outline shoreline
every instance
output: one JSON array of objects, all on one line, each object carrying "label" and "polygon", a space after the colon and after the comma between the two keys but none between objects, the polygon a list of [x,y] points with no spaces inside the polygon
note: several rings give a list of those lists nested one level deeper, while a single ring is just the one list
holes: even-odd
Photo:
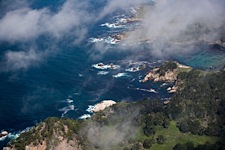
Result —
[{"label": "shoreline", "polygon": [[105,100],[101,101],[101,102],[96,104],[88,110],[91,112],[96,113],[105,109],[108,107],[112,106],[112,105],[116,104],[116,102],[112,100]]}]

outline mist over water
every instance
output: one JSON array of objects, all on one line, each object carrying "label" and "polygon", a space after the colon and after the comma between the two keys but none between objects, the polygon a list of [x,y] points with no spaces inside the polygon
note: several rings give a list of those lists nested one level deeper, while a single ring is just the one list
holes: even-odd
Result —
[{"label": "mist over water", "polygon": [[[109,36],[122,31],[132,30],[139,25],[131,24],[117,28],[114,25],[122,19],[132,16],[132,6],[138,6],[146,1],[137,2],[133,1],[128,3],[124,1],[121,8],[119,1],[112,1],[84,2],[76,0],[68,0],[34,1],[30,2],[26,1],[11,1],[5,2],[0,1],[0,84],[0,131],[5,130],[15,134],[27,127],[32,126],[50,116],[77,118],[85,114],[90,114],[87,110],[89,105],[93,105],[103,100],[110,99],[117,101],[133,101],[140,100],[144,98],[167,98],[171,96],[166,90],[169,85],[165,86],[160,86],[164,83],[154,83],[150,82],[144,83],[139,82],[149,70],[167,60],[177,60],[187,65],[202,69],[207,69],[211,66],[220,68],[224,63],[224,51],[211,51],[203,46],[198,46],[195,50],[190,53],[173,53],[174,55],[159,56],[155,51],[154,46],[144,45],[132,46],[120,44],[113,44]],[[116,69],[98,69],[93,67],[93,64],[103,63],[108,65],[112,64],[120,66]],[[144,64],[148,67],[146,69],[132,72],[132,68],[138,67]],[[100,39],[101,42],[91,43],[89,38]],[[8,141],[0,141],[0,148]],[[107,23],[112,26],[100,26]],[[131,34],[130,38],[138,39]],[[150,92],[152,88],[157,92]],[[171,50],[165,50],[171,54]],[[163,41],[162,45],[168,42]],[[157,32],[156,37],[160,36]]]}]

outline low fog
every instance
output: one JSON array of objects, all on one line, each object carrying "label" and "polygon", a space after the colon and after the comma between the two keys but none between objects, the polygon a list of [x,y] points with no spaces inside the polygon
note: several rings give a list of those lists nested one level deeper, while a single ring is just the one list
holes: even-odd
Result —
[{"label": "low fog", "polygon": [[142,27],[129,33],[128,34],[127,42],[132,42],[137,41],[141,39],[146,40],[150,43],[150,47],[153,52],[151,53],[157,56],[160,56],[185,52],[191,51],[193,45],[199,42],[211,42],[220,39],[221,35],[221,29],[224,28],[225,22],[224,14],[225,12],[225,2],[221,0],[216,1],[210,0],[197,0],[199,1],[191,0],[187,1],[173,0],[157,0],[154,5],[150,6],[146,6],[142,8],[145,13],[143,17],[144,17],[144,22]]},{"label": "low fog", "polygon": [[[23,49],[13,50],[13,51],[9,49],[5,54],[2,64],[5,64],[4,71],[15,71],[23,69],[23,70],[33,66],[32,64],[42,62],[43,56],[48,59],[49,49],[47,48],[45,53],[33,47],[40,36],[45,35],[51,36],[56,42],[61,40],[65,37],[70,36],[74,39],[71,43],[71,45],[79,45],[79,43],[87,39],[87,35],[89,31],[88,24],[92,24],[112,13],[119,10],[126,10],[132,7],[141,7],[143,10],[143,16],[144,20],[142,26],[137,29],[128,32],[127,37],[125,42],[132,43],[142,40],[146,40],[149,44],[149,48],[145,50],[152,52],[152,55],[162,57],[166,55],[170,55],[176,53],[182,53],[191,51],[193,49],[193,45],[199,42],[210,42],[220,39],[222,29],[224,32],[224,24],[225,2],[221,0],[214,1],[212,0],[191,0],[187,1],[173,0],[155,0],[153,5],[151,1],[143,0],[139,1],[129,0],[125,0],[99,1],[104,4],[104,6],[95,10],[91,10],[93,3],[89,1],[82,2],[78,0],[67,0],[59,7],[54,11],[47,7],[36,9],[31,7],[31,2],[24,0],[23,1],[7,2],[1,2],[2,11],[2,15],[0,17],[0,42],[17,43],[24,43],[32,41],[34,44]],[[99,52],[94,58],[101,58],[103,54],[107,52],[108,46],[103,46],[100,44],[94,46]],[[137,51],[140,47],[137,45],[132,47],[128,49]],[[125,49],[122,45],[121,49]],[[148,6],[142,4],[149,4]]]},{"label": "low fog", "polygon": [[[125,110],[121,110],[121,112],[116,112],[116,114],[112,114],[114,113],[109,111],[104,112],[102,118],[104,118],[104,116],[107,116],[111,119],[109,120],[110,124],[106,125],[105,124],[98,121],[89,121],[89,123],[84,127],[82,129],[79,134],[84,136],[87,140],[89,145],[91,149],[96,149],[94,148],[100,149],[104,149],[104,150],[115,148],[119,146],[119,144],[123,144],[134,138],[137,132],[139,127],[134,123],[139,113],[139,109],[137,106],[134,111],[128,113],[127,114]],[[114,109],[110,110],[113,111],[113,110]]]}]

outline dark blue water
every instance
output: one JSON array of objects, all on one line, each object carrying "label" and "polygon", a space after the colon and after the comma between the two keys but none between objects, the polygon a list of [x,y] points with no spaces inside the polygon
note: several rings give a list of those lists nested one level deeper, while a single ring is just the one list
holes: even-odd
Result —
[{"label": "dark blue water", "polygon": [[[52,54],[39,64],[29,67],[28,69],[15,71],[4,71],[0,72],[0,130],[6,130],[11,133],[15,133],[35,124],[50,116],[77,118],[84,114],[88,113],[86,110],[89,105],[93,105],[103,100],[110,99],[117,101],[133,101],[140,100],[144,98],[166,98],[170,97],[166,90],[169,85],[165,86],[160,86],[164,83],[154,83],[150,82],[144,83],[139,82],[151,68],[160,64],[163,60],[149,56],[144,49],[137,52],[134,51],[118,50],[119,47],[110,44],[106,53],[100,55],[93,45],[86,40],[78,45],[71,44],[71,37],[66,37],[62,40],[56,40],[48,35],[43,35],[34,41],[10,43],[4,42],[0,42],[0,55],[2,63],[4,63],[3,57],[5,52],[9,50],[16,51],[28,47],[34,43],[40,51],[46,51],[47,48],[56,49]],[[205,68],[216,65],[223,60],[223,52],[212,53],[199,51],[194,54],[196,55],[178,56],[175,58],[185,64],[201,68]],[[101,27],[100,24],[105,22],[112,21],[111,17],[119,14],[111,14],[111,16],[105,18],[94,24],[89,25],[89,29],[88,37],[96,37],[109,34],[114,31],[105,27]],[[34,1],[30,7],[38,9],[48,6],[54,11],[65,2],[62,0],[47,0],[45,1]],[[91,66],[100,62],[107,64],[113,63],[120,66],[120,69],[110,70],[99,70]],[[147,64],[147,69],[136,72],[126,72],[126,70],[137,62]],[[112,77],[119,73],[126,73],[126,75],[118,78]],[[107,75],[98,75],[99,71],[108,71]],[[144,91],[144,90],[154,89],[157,93]],[[6,144],[7,140],[0,142],[0,147]],[[100,3],[93,3],[93,7],[100,6]],[[137,55],[145,55],[138,59]],[[118,30],[113,32],[118,32]]]}]

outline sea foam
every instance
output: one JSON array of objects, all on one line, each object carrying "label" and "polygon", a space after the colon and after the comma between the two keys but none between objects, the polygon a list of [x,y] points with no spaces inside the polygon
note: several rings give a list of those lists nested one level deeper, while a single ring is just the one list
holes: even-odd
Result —
[{"label": "sea foam", "polygon": [[7,138],[11,139],[15,139],[19,137],[19,135],[30,130],[31,128],[32,127],[28,127],[24,129],[24,130],[16,132],[10,133],[7,135],[0,138],[0,141],[3,141]]},{"label": "sea foam", "polygon": [[81,116],[80,115],[79,119],[86,119],[91,117],[91,115],[89,114],[85,114]]},{"label": "sea foam", "polygon": [[119,74],[113,75],[114,78],[126,77],[130,77],[132,76],[126,73],[117,73]]},{"label": "sea foam", "polygon": [[99,75],[106,75],[110,72],[106,71],[100,71],[96,74]]},{"label": "sea foam", "polygon": [[94,68],[103,70],[106,69],[117,69],[121,66],[118,65],[115,65],[111,63],[112,64],[106,64],[106,65],[102,63],[97,63],[99,64],[93,64],[92,67],[94,67]]},{"label": "sea foam", "polygon": [[68,111],[75,110],[75,106],[71,104],[67,105],[69,106],[62,108],[58,110],[63,112],[61,116],[61,117],[65,117],[64,116]]},{"label": "sea foam", "polygon": [[105,24],[101,24],[101,26],[105,26],[109,28],[126,28],[126,26],[125,25],[121,25],[116,23],[103,23]]}]

